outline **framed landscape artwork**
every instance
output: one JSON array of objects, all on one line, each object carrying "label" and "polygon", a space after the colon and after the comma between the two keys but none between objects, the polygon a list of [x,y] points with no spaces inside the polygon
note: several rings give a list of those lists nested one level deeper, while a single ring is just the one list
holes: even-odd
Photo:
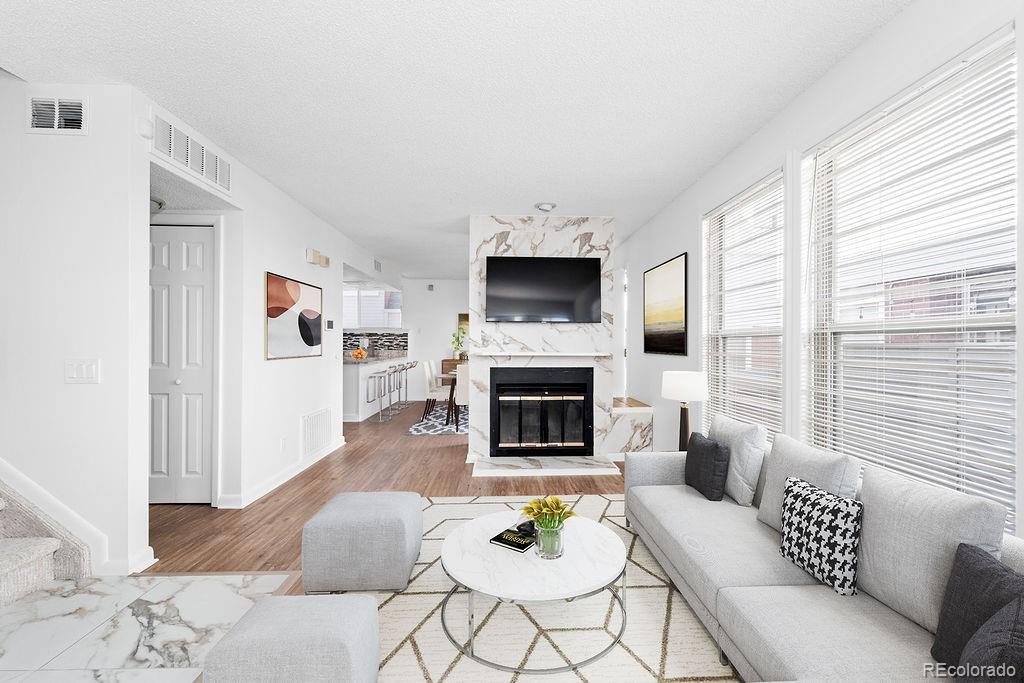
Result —
[{"label": "framed landscape artwork", "polygon": [[322,289],[287,277],[267,272],[266,277],[265,301],[266,323],[266,360],[322,356]]},{"label": "framed landscape artwork", "polygon": [[644,353],[687,355],[687,252],[680,255],[644,272],[643,310],[644,316]]}]

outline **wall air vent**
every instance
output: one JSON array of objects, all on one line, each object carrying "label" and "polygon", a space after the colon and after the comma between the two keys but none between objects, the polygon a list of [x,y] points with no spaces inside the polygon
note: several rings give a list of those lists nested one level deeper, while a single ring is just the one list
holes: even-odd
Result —
[{"label": "wall air vent", "polygon": [[374,258],[373,263],[373,267],[376,272],[381,272],[382,270],[382,265],[380,261]]},{"label": "wall air vent", "polygon": [[184,131],[158,116],[154,116],[154,126],[153,151],[167,157],[181,167],[207,183],[229,192],[231,188],[231,174],[230,163]]},{"label": "wall air vent", "polygon": [[30,132],[66,134],[85,134],[85,101],[81,99],[42,97],[30,97],[28,105],[28,125]]}]

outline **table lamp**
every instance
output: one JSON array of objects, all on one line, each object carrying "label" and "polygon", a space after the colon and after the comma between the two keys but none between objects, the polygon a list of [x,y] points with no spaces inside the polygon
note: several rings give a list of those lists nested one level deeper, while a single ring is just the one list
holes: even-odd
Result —
[{"label": "table lamp", "polygon": [[662,397],[668,399],[680,402],[679,451],[686,450],[688,440],[690,432],[688,411],[690,402],[705,402],[708,397],[708,389],[707,376],[704,371],[665,371],[662,375]]}]

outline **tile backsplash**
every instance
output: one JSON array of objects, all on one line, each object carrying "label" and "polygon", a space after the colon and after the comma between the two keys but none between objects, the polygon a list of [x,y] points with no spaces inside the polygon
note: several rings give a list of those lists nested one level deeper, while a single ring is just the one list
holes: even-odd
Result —
[{"label": "tile backsplash", "polygon": [[359,348],[361,339],[369,339],[369,351],[408,351],[408,332],[372,332],[344,331],[343,336],[343,349],[347,351]]}]

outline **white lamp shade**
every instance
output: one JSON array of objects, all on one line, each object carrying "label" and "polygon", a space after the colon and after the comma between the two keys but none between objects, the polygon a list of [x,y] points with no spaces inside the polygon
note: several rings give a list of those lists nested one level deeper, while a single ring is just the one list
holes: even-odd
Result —
[{"label": "white lamp shade", "polygon": [[668,399],[681,402],[702,402],[707,400],[708,396],[707,374],[703,371],[665,371],[662,375],[662,397]]}]

